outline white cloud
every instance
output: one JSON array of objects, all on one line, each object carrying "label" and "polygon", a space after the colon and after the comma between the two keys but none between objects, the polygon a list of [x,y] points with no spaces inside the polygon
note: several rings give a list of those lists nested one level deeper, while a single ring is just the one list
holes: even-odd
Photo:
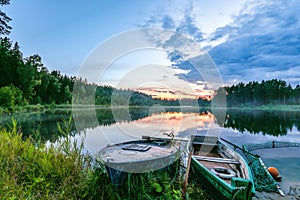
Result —
[{"label": "white cloud", "polygon": [[198,34],[202,35],[206,38],[210,37],[210,34],[215,32],[216,28],[223,27],[231,23],[233,19],[232,16],[237,15],[246,0],[219,0],[217,1],[195,0],[182,1],[178,0],[170,0],[165,2],[165,6],[161,7],[145,22],[144,26],[149,27],[153,26],[157,27],[157,26],[174,30],[176,30],[189,36],[194,37]]},{"label": "white cloud", "polygon": [[297,17],[300,12],[300,2],[295,0],[286,1],[276,0],[270,1],[264,0],[259,1],[251,1],[247,3],[245,7],[235,19],[233,23],[227,26],[218,29],[215,33],[215,39],[222,38],[225,34],[228,38],[225,42],[213,48],[210,53],[219,67],[221,65],[221,72],[224,78],[228,83],[234,77],[241,81],[249,81],[259,79],[281,78],[287,81],[294,85],[299,83],[300,78],[295,80],[295,76],[300,75],[295,71],[300,64],[300,60],[299,56],[300,50],[300,22]]},{"label": "white cloud", "polygon": [[[219,3],[203,1],[186,1],[177,3],[169,1],[169,6],[149,21],[148,27],[154,24],[161,27],[170,28],[179,32],[198,42],[197,47],[203,50],[209,50],[209,53],[217,65],[225,82],[229,84],[242,81],[245,82],[255,80],[259,81],[265,79],[276,78],[285,80],[294,85],[298,84],[300,79],[299,73],[294,71],[299,69],[300,63],[300,22],[299,18],[300,8],[300,2],[296,0],[282,1],[284,0],[250,0],[245,3],[245,1],[217,1]],[[186,44],[186,49],[182,48],[182,44],[174,38],[169,38],[171,43],[175,41],[183,52],[195,53],[186,60],[178,59],[175,67],[185,70],[198,63],[197,58],[201,57],[199,51],[189,50],[190,46]],[[185,79],[194,83],[202,79],[195,70],[191,70],[186,74],[181,74],[180,77]]]}]

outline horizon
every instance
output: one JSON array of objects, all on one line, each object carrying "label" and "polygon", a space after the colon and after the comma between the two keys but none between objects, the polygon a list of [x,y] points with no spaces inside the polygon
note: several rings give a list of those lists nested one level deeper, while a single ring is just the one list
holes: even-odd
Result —
[{"label": "horizon", "polygon": [[[231,85],[235,85],[241,82],[246,83],[257,81],[276,79],[283,80],[294,87],[300,83],[300,65],[298,39],[300,23],[293,17],[300,9],[300,4],[295,1],[283,2],[279,0],[257,2],[252,0],[244,1],[221,1],[217,4],[200,1],[176,2],[166,1],[142,2],[120,3],[104,1],[85,4],[76,1],[71,5],[66,2],[41,2],[34,0],[29,2],[12,2],[8,5],[0,8],[13,20],[9,24],[13,27],[9,38],[14,42],[18,42],[22,52],[25,56],[35,54],[41,55],[43,63],[50,71],[56,70],[69,76],[76,76],[95,49],[115,37],[137,28],[150,28],[155,27],[177,32],[190,39],[200,48],[196,51],[189,46],[188,53],[194,57],[176,57],[169,51],[159,52],[147,52],[143,51],[120,55],[110,65],[106,77],[98,74],[100,80],[92,82],[102,85],[109,85],[119,88],[130,88],[137,91],[155,92],[152,96],[158,96],[158,90],[169,88],[164,95],[171,99],[174,92],[181,96],[201,96],[210,94],[218,87],[202,77],[195,69],[199,69],[199,56],[201,51],[205,51],[220,74],[223,83],[218,82],[218,86]],[[148,65],[150,69],[154,69],[151,64],[161,65],[164,69],[158,70],[147,82],[155,82],[152,88],[134,85],[128,81],[135,82],[137,76],[129,76],[127,82],[122,79],[136,69],[143,68],[145,73],[149,71],[143,66]],[[185,47],[176,46],[180,49]]]}]

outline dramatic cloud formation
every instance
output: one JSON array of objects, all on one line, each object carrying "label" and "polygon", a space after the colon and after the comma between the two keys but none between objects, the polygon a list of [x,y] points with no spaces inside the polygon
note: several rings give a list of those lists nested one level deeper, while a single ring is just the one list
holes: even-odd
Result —
[{"label": "dramatic cloud formation", "polygon": [[[282,1],[284,0],[251,0],[244,4],[240,12],[233,16],[231,21],[228,20],[216,25],[215,29],[205,29],[201,17],[201,12],[200,5],[194,2],[187,4],[182,3],[180,12],[170,12],[166,10],[157,15],[146,22],[145,26],[158,26],[176,31],[192,39],[200,44],[203,50],[207,51],[217,65],[225,84],[235,84],[239,82],[259,81],[276,78],[281,79],[286,81],[294,86],[300,83],[300,58],[298,55],[300,52],[300,22],[298,18],[300,11],[300,2],[296,0]],[[199,55],[188,59],[184,59],[172,52],[169,59],[174,63],[172,67],[184,70],[189,70],[188,73],[178,74],[181,78],[195,83],[202,80],[198,73],[191,66],[203,62],[203,56]]]},{"label": "dramatic cloud formation", "polygon": [[225,79],[227,83],[235,83],[239,81],[247,81],[277,78],[282,79],[293,85],[299,84],[300,76],[299,68],[300,64],[300,59],[298,55],[300,52],[300,23],[297,17],[300,11],[300,2],[296,0],[285,1],[277,0],[275,1],[254,1],[246,4],[240,15],[236,17],[233,23],[227,26],[218,29],[214,34],[214,39],[219,39],[226,36],[226,42],[216,46],[209,51],[210,54],[220,69],[222,75]]}]

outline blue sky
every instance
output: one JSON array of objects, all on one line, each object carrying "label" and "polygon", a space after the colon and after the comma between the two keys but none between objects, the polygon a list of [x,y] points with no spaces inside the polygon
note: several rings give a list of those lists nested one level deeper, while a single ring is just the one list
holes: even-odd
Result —
[{"label": "blue sky", "polygon": [[[3,7],[4,11],[12,18],[10,24],[13,28],[10,37],[13,41],[18,41],[24,56],[32,55],[36,53],[40,55],[43,59],[44,64],[50,69],[57,69],[64,73],[71,74],[75,74],[83,61],[88,55],[99,43],[120,32],[135,28],[138,24],[142,24],[147,17],[145,13],[150,12],[148,8],[154,7],[149,5],[150,1],[132,1],[132,3],[128,3],[124,1],[108,1],[110,0],[98,1],[94,0],[88,1],[64,1],[54,0],[50,1],[30,0],[28,1],[11,1],[10,5]],[[155,0],[150,2],[155,5]]]},{"label": "blue sky", "polygon": [[[82,64],[92,51],[102,42],[117,34],[139,27],[158,27],[176,31],[192,39],[208,52],[219,70],[225,84],[235,84],[239,82],[258,81],[276,78],[285,80],[294,86],[300,82],[300,23],[299,19],[300,7],[300,2],[296,0],[285,1],[281,0],[234,0],[230,1],[224,0],[207,1],[203,0],[173,1],[167,0],[141,1],[137,0],[127,1],[95,1],[42,1],[38,0],[20,1],[15,0],[9,5],[1,8],[13,19],[10,24],[13,28],[10,38],[14,41],[18,41],[25,56],[37,53],[41,56],[45,65],[51,70],[56,69],[69,75],[75,75]],[[193,71],[188,71],[184,76],[188,81],[195,82],[197,77],[193,75]],[[186,67],[182,64],[177,63],[176,67],[185,71]]]}]

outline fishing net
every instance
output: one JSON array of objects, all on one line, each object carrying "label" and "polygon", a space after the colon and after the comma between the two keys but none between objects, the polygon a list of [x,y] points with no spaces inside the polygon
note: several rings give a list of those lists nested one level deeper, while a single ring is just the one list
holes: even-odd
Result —
[{"label": "fishing net", "polygon": [[248,161],[249,167],[251,168],[254,180],[255,189],[258,191],[273,192],[278,192],[277,183],[268,171],[265,165],[259,156],[255,156],[251,155],[245,146],[243,146],[244,150],[244,154],[246,157]]},{"label": "fishing net", "polygon": [[280,193],[281,189],[279,187],[277,183],[268,171],[266,167],[261,158],[250,153],[250,151],[252,151],[260,149],[279,148],[296,147],[300,147],[300,143],[292,142],[274,141],[270,141],[272,142],[268,142],[259,144],[248,144],[243,146],[244,152],[244,154],[248,160],[250,168],[251,168],[254,178],[254,182],[256,190],[259,191],[273,192],[277,191]]},{"label": "fishing net", "polygon": [[296,147],[300,147],[300,143],[294,142],[290,142],[276,141],[273,141],[264,143],[256,144],[248,144],[244,147],[246,147],[248,151],[252,151],[261,149],[278,148]]}]

